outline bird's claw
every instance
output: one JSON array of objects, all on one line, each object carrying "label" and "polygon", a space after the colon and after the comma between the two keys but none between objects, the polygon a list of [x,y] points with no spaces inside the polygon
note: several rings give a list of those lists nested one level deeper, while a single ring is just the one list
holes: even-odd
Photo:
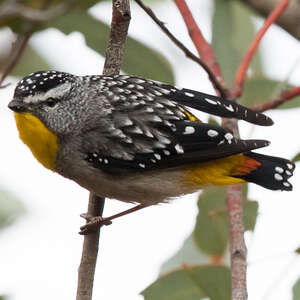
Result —
[{"label": "bird's claw", "polygon": [[108,219],[104,218],[100,216],[92,216],[88,214],[84,213],[83,214],[79,215],[87,221],[87,222],[85,225],[80,227],[80,231],[79,234],[84,235],[86,235],[90,233],[94,233],[98,231],[103,225],[108,225],[112,224],[112,221]]}]

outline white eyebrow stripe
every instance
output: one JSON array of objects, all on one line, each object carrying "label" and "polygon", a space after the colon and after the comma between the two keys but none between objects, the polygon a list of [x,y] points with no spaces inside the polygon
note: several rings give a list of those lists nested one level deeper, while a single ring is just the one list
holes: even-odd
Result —
[{"label": "white eyebrow stripe", "polygon": [[42,102],[48,99],[49,98],[59,98],[66,94],[70,89],[71,87],[71,83],[67,82],[56,87],[51,89],[45,93],[40,93],[33,95],[28,95],[28,96],[24,98],[24,102],[27,103],[35,103]]}]

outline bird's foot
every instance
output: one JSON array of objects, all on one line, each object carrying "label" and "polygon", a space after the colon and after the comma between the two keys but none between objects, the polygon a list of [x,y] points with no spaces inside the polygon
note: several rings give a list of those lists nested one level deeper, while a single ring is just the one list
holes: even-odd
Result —
[{"label": "bird's foot", "polygon": [[111,225],[112,223],[112,221],[108,218],[104,218],[100,216],[92,216],[85,213],[79,215],[87,221],[87,222],[85,225],[80,227],[80,231],[79,234],[84,235],[97,232],[101,226],[102,227],[104,225]]}]

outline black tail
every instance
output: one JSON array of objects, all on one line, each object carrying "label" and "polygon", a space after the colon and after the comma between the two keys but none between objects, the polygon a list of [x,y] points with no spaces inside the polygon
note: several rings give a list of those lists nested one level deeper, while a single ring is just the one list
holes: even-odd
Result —
[{"label": "black tail", "polygon": [[239,177],[247,181],[255,183],[259,185],[268,189],[275,190],[282,190],[291,191],[293,187],[288,181],[288,180],[293,174],[295,168],[295,164],[289,160],[277,157],[269,156],[252,152],[248,152],[243,154],[259,162],[261,165],[246,175],[240,176]]}]

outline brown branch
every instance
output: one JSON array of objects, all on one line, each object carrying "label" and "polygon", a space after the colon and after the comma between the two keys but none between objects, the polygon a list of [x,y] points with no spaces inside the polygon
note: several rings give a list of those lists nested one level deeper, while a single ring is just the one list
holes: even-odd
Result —
[{"label": "brown branch", "polygon": [[226,89],[221,85],[219,81],[211,70],[207,63],[195,55],[188,49],[168,30],[163,22],[159,20],[155,14],[149,7],[145,6],[141,0],[135,0],[138,5],[142,8],[170,39],[179,49],[181,49],[186,56],[187,57],[192,60],[198,64],[205,70],[208,75],[209,79],[212,83],[214,85],[215,89],[217,89],[222,97],[226,97]]},{"label": "brown branch", "polygon": [[246,73],[248,69],[253,57],[256,52],[261,40],[270,26],[276,22],[276,21],[283,12],[288,5],[290,1],[288,0],[282,0],[275,8],[268,17],[265,21],[263,26],[257,34],[254,39],[242,61],[240,65],[236,74],[234,90],[236,98],[240,97],[243,92],[245,79],[246,77]]},{"label": "brown branch", "polygon": [[[226,194],[226,200],[228,217],[229,231],[229,236],[231,269],[232,289],[232,300],[247,300],[247,280],[246,276],[247,272],[247,250],[244,239],[244,234],[242,192],[242,185],[233,185],[227,187]],[[232,131],[235,137],[239,138],[239,133],[237,120],[224,118],[222,120],[222,124],[225,129]],[[230,91],[229,97],[233,97],[234,93]]]},{"label": "brown branch", "polygon": [[[84,236],[83,249],[82,253],[81,262],[78,271],[78,280],[77,293],[76,300],[92,300],[93,284],[96,264],[98,252],[98,246],[99,242],[100,230],[99,230]],[[104,199],[98,197],[91,193],[90,194],[88,206],[88,214],[92,216],[97,216],[102,215],[104,207]]]},{"label": "brown branch", "polygon": [[48,9],[43,10],[33,9],[21,4],[14,1],[7,1],[0,5],[0,17],[1,21],[5,21],[14,17],[18,17],[24,20],[31,22],[43,22],[51,20],[59,16],[61,16],[68,12],[74,5],[75,1],[71,0],[55,6]]},{"label": "brown branch", "polygon": [[[106,57],[103,74],[107,75],[118,74],[120,70],[121,61],[123,56],[126,38],[130,20],[130,11],[129,0],[112,0],[112,6],[113,10],[109,42],[107,48]],[[78,284],[76,300],[92,300],[92,295],[93,283],[98,251],[99,238],[100,228],[98,232],[89,234],[84,237],[84,241],[80,266],[78,272]],[[92,216],[102,216],[104,204],[104,199],[98,197],[94,194],[90,193],[87,215]]]},{"label": "brown branch", "polygon": [[247,280],[246,276],[247,272],[247,251],[244,239],[243,209],[242,200],[242,185],[235,185],[227,187],[227,200],[226,198],[229,223],[229,232],[230,250],[231,268],[232,290],[232,300],[247,300]]},{"label": "brown branch", "polygon": [[[292,1],[288,7],[285,11],[276,22],[280,26],[290,34],[297,39],[300,40],[300,1]],[[264,17],[267,17],[277,4],[279,0],[239,0],[244,3]]]},{"label": "brown branch", "polygon": [[7,76],[10,74],[21,58],[24,51],[31,35],[31,33],[26,33],[28,34],[23,34],[18,36],[12,47],[12,49],[10,55],[9,55],[7,64],[1,72],[2,74],[0,80],[0,88],[4,88],[8,86],[9,84],[2,85]]},{"label": "brown branch", "polygon": [[206,40],[203,35],[192,14],[185,1],[186,0],[174,0],[174,1],[178,8],[184,20],[190,36],[197,50],[199,55],[202,59],[207,65],[214,75],[221,86],[224,88],[225,86],[223,78],[220,67],[217,61],[212,48],[210,44]]},{"label": "brown branch", "polygon": [[286,102],[291,100],[300,95],[300,86],[293,88],[290,90],[282,92],[278,99],[276,99],[270,100],[260,105],[253,106],[252,109],[259,112],[263,112],[267,110],[274,109],[278,107]]}]

